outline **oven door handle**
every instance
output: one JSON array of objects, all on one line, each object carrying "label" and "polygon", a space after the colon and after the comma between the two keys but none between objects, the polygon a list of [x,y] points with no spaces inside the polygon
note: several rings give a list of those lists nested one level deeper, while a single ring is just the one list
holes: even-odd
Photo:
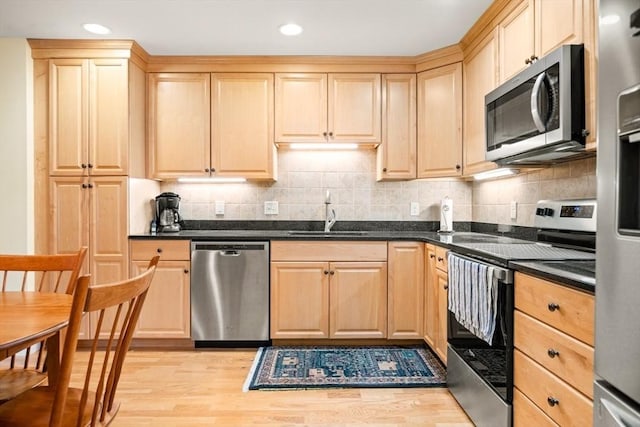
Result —
[{"label": "oven door handle", "polygon": [[506,284],[510,284],[513,283],[513,273],[511,270],[507,269],[484,262],[480,261],[477,259],[459,254],[460,253],[451,252],[451,254],[457,257],[473,262],[484,265],[488,267],[492,267],[494,270],[494,277]]}]

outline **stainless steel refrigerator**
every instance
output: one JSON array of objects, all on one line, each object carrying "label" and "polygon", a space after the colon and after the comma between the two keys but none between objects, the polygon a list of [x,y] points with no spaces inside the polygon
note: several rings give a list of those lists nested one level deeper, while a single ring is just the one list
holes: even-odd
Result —
[{"label": "stainless steel refrigerator", "polygon": [[640,426],[640,0],[600,0],[599,8],[598,129],[597,177],[598,181],[598,205],[596,283],[596,317],[594,415],[594,426]]}]

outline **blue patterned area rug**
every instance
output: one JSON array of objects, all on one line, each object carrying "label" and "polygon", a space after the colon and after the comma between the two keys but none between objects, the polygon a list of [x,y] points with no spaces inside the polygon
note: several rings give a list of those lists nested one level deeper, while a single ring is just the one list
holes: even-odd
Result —
[{"label": "blue patterned area rug", "polygon": [[253,365],[245,383],[244,390],[273,389],[340,388],[355,387],[360,388],[399,387],[446,387],[446,370],[434,354],[428,348],[417,346],[408,347],[392,346],[364,346],[360,347],[332,346],[323,347],[315,346],[285,347],[274,346],[259,348]]}]

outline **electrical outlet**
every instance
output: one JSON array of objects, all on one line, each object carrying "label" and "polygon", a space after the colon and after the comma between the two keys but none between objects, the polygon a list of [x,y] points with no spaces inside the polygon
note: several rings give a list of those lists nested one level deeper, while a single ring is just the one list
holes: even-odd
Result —
[{"label": "electrical outlet", "polygon": [[413,216],[418,216],[420,211],[420,207],[418,202],[411,202],[410,207],[410,215]]},{"label": "electrical outlet", "polygon": [[510,219],[514,220],[517,219],[517,201],[511,201],[510,204]]},{"label": "electrical outlet", "polygon": [[225,211],[225,201],[223,200],[216,200],[215,203],[215,215],[224,215]]},{"label": "electrical outlet", "polygon": [[278,215],[279,211],[278,201],[265,201],[264,204],[264,214],[267,215]]}]

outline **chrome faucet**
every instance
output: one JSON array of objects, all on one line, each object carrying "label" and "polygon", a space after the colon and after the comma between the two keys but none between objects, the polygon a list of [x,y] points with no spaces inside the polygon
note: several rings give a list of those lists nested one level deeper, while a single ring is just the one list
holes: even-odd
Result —
[{"label": "chrome faucet", "polygon": [[331,195],[329,190],[327,190],[325,196],[325,223],[324,232],[326,233],[330,232],[332,227],[336,222],[336,214],[334,209],[330,208],[331,202]]}]

